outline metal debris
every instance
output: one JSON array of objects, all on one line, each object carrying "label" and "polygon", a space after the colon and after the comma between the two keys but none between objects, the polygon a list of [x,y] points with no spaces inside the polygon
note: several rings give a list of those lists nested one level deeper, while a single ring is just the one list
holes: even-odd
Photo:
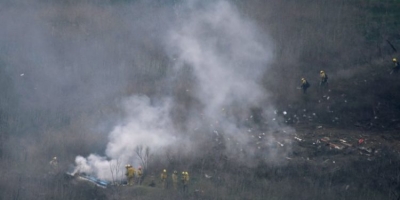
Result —
[{"label": "metal debris", "polygon": [[302,139],[298,137],[295,137],[293,138],[301,142],[302,140]]}]

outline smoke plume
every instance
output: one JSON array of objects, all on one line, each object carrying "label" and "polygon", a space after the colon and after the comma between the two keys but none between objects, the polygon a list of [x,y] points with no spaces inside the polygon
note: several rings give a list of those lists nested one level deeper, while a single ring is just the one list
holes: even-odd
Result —
[{"label": "smoke plume", "polygon": [[[179,144],[185,143],[185,153],[193,152],[210,139],[214,142],[206,144],[212,147],[224,146],[223,150],[219,152],[240,163],[250,165],[257,163],[256,157],[271,162],[279,162],[290,149],[290,142],[284,139],[290,128],[283,127],[268,100],[268,93],[261,85],[263,74],[268,72],[268,66],[273,58],[271,40],[267,35],[258,29],[256,24],[242,15],[229,1],[220,0],[215,2],[191,1],[174,6],[172,21],[157,41],[161,42],[166,55],[168,55],[170,68],[166,78],[166,83],[178,83],[185,79],[189,79],[184,87],[179,87],[180,91],[173,93],[174,88],[166,87],[172,90],[163,97],[153,98],[143,95],[134,95],[123,100],[122,107],[126,114],[124,119],[115,126],[109,135],[109,142],[105,152],[105,156],[91,155],[86,158],[79,155],[76,159],[76,171],[91,173],[105,179],[111,179],[110,166],[116,166],[123,169],[115,163],[141,165],[135,153],[135,148],[141,145],[149,147],[156,154],[162,154],[166,148],[183,148]],[[179,94],[193,100],[192,104],[185,106],[186,110],[182,111],[185,119],[180,121],[172,116],[184,102],[178,98]],[[178,123],[184,123],[185,130],[177,127]]]}]

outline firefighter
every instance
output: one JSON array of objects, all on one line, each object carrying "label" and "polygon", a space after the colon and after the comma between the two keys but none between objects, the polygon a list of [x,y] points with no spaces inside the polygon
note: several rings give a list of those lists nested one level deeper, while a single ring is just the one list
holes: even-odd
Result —
[{"label": "firefighter", "polygon": [[399,63],[396,58],[393,58],[392,60],[394,64],[394,65],[391,72],[390,73],[390,74],[397,73],[398,72],[400,67]]},{"label": "firefighter", "polygon": [[178,174],[177,176],[178,172],[175,170],[172,175],[171,177],[172,177],[173,186],[174,190],[177,190],[178,178]]},{"label": "firefighter", "polygon": [[189,176],[188,172],[182,172],[182,176],[181,179],[183,188],[183,192],[187,192],[188,190]]},{"label": "firefighter", "polygon": [[164,168],[161,174],[161,176],[162,188],[165,189],[166,188],[167,174],[166,168],[165,170]]},{"label": "firefighter", "polygon": [[305,94],[307,90],[310,86],[310,85],[306,79],[304,78],[301,79],[301,84],[300,88],[302,89],[304,94]]},{"label": "firefighter", "polygon": [[58,161],[56,155],[49,163],[51,167],[51,169],[50,173],[52,174],[56,174],[58,171]]},{"label": "firefighter", "polygon": [[142,173],[142,168],[143,167],[139,166],[137,172],[138,185],[141,185],[143,172]]},{"label": "firefighter", "polygon": [[53,167],[58,167],[58,162],[57,157],[53,157],[53,159],[48,163]]},{"label": "firefighter", "polygon": [[321,69],[320,74],[320,86],[322,87],[328,84],[328,78],[327,74],[323,71]]},{"label": "firefighter", "polygon": [[134,182],[135,169],[129,164],[125,166],[126,170],[126,173],[125,174],[127,178],[127,185],[129,186],[133,186]]}]

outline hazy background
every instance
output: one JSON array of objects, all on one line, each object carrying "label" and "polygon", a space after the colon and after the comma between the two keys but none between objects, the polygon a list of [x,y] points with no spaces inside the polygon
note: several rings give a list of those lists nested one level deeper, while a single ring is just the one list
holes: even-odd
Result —
[{"label": "hazy background", "polygon": [[[224,160],[253,168],[260,160],[280,165],[291,150],[291,142],[284,138],[295,133],[289,124],[303,120],[298,112],[315,109],[323,123],[337,116],[325,116],[326,104],[313,105],[306,102],[297,87],[301,77],[306,77],[314,87],[318,84],[318,72],[323,69],[328,73],[331,83],[341,87],[336,92],[341,95],[347,87],[339,80],[352,79],[367,70],[376,70],[376,66],[367,66],[370,62],[379,65],[386,72],[392,56],[397,55],[385,40],[399,47],[398,16],[395,11],[400,5],[395,1],[374,2],[359,0],[349,1],[311,0],[293,1],[222,0],[214,1],[163,1],[95,0],[91,1],[1,0],[0,5],[0,155],[1,174],[8,183],[1,183],[1,192],[20,190],[15,186],[21,183],[20,177],[32,174],[47,174],[49,161],[54,155],[59,158],[62,172],[77,164],[79,170],[93,173],[102,178],[110,178],[110,166],[118,166],[122,171],[125,164],[141,165],[134,150],[139,145],[150,147],[153,158],[148,170],[160,170],[167,166],[183,170],[195,168],[197,160],[209,155],[217,162]],[[369,111],[364,116],[372,115],[369,107],[377,104],[378,100],[371,94],[360,95],[355,91],[353,102],[361,99]],[[389,116],[397,116],[396,95],[386,104],[388,108],[396,108]],[[358,107],[350,104],[337,104],[337,108]],[[317,95],[311,91],[309,99],[319,101]]]}]

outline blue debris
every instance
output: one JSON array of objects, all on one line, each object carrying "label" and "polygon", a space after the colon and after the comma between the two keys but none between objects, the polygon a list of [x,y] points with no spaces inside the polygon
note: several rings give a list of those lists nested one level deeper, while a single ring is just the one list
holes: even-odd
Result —
[{"label": "blue debris", "polygon": [[90,182],[96,185],[97,186],[104,188],[107,188],[111,183],[110,181],[102,180],[95,177],[87,174],[85,173],[71,174],[73,173],[65,173],[71,176],[75,177],[82,180]]}]

